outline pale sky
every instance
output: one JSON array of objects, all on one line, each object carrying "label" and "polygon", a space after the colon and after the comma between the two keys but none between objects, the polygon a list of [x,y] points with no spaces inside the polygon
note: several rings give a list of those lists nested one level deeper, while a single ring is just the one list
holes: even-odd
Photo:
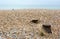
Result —
[{"label": "pale sky", "polygon": [[4,9],[5,7],[5,9],[12,8],[60,8],[60,0],[0,0],[0,9]]}]

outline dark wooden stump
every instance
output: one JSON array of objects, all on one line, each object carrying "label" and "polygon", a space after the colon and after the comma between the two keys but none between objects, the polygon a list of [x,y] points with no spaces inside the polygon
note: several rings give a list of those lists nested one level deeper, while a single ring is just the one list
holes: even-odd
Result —
[{"label": "dark wooden stump", "polygon": [[51,29],[51,25],[42,25],[44,30],[48,33],[52,33]]},{"label": "dark wooden stump", "polygon": [[38,21],[39,20],[33,20],[30,22],[35,23],[36,23],[37,25]]}]

